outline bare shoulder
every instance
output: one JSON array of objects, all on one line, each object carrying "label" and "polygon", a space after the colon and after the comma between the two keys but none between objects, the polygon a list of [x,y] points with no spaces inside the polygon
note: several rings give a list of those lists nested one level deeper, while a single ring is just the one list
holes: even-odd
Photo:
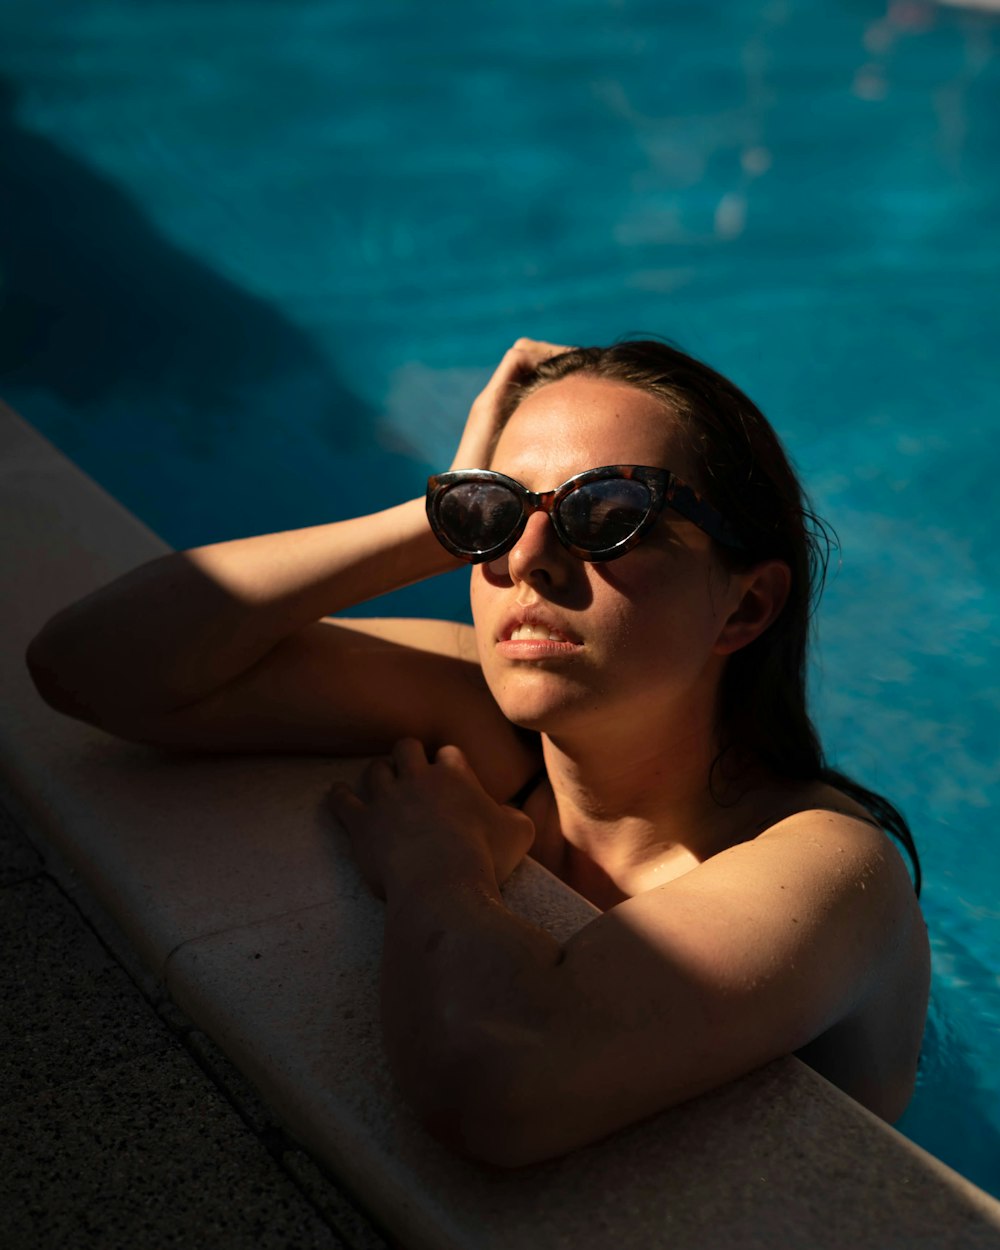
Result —
[{"label": "bare shoulder", "polygon": [[807,807],[779,819],[755,837],[722,852],[676,883],[680,892],[687,889],[696,897],[705,893],[738,901],[749,910],[767,909],[772,919],[770,932],[777,949],[792,951],[803,941],[822,952],[830,997],[841,1001],[840,1018],[846,1018],[871,995],[884,992],[884,977],[901,975],[901,965],[926,948],[926,928],[901,850],[858,804],[833,790],[822,806]]},{"label": "bare shoulder", "polygon": [[[832,988],[840,970],[842,985],[829,996],[851,995],[851,983],[858,988],[902,926],[917,923],[920,913],[903,859],[887,834],[859,814],[822,808],[808,808],[783,817],[756,835],[712,856],[692,871],[627,901],[619,907],[649,913],[669,911],[673,917],[690,914],[692,941],[708,941],[717,926],[728,956],[735,954],[730,938],[734,916],[747,921],[746,937],[756,932],[765,945],[790,956],[804,946],[822,945],[836,960],[825,983]],[[745,943],[747,957],[759,958],[762,947]]]},{"label": "bare shoulder", "polygon": [[800,883],[806,898],[814,896],[817,907],[835,899],[865,924],[873,958],[880,952],[890,960],[907,934],[915,934],[918,947],[926,946],[926,930],[902,848],[883,830],[860,803],[831,787],[823,785],[813,788],[809,796],[813,803],[775,822],[758,837],[760,853],[776,857]]},{"label": "bare shoulder", "polygon": [[[752,848],[752,855],[776,867],[780,866],[807,892],[817,891],[831,899],[842,894],[863,909],[875,909],[871,894],[877,893],[882,904],[894,899],[897,906],[909,911],[914,892],[901,852],[889,836],[862,810],[846,799],[836,807],[809,807],[778,820],[744,847]],[[730,862],[720,858],[725,869],[738,863],[735,854]]]},{"label": "bare shoulder", "polygon": [[[811,1035],[795,1048],[800,1058],[883,1118],[893,1121],[903,1112],[912,1094],[925,1023],[929,991],[930,957],[926,927],[901,850],[859,805],[833,791],[834,807],[807,808],[781,819],[752,840],[715,857],[689,876],[692,892],[705,891],[721,903],[724,897],[757,917],[762,906],[770,910],[763,943],[747,956],[752,966],[770,953],[788,964],[787,992],[813,1020]],[[816,985],[804,985],[796,973],[808,970]]]},{"label": "bare shoulder", "polygon": [[847,968],[855,967],[861,993],[856,996],[852,1008],[796,1051],[800,1058],[890,1123],[900,1117],[912,1096],[926,1020],[930,980],[930,948],[926,925],[902,854],[893,840],[866,817],[839,810],[809,809],[783,821],[765,834],[793,864],[812,852],[833,865],[835,875],[828,883],[815,876],[815,869],[804,871],[821,909],[824,890],[839,898],[837,926],[854,939],[855,958],[850,948],[841,956]]}]

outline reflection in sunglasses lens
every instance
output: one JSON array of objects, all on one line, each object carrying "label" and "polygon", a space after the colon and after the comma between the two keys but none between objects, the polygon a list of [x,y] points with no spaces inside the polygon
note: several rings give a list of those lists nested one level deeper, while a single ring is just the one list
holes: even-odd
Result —
[{"label": "reflection in sunglasses lens", "polygon": [[615,478],[589,483],[570,493],[562,502],[559,512],[563,528],[574,543],[589,550],[608,550],[632,535],[642,522],[650,506],[650,493],[642,482],[621,478]]},{"label": "reflection in sunglasses lens", "polygon": [[507,488],[499,484],[487,482],[471,482],[458,485],[445,493],[440,506],[440,522],[457,543],[470,552],[489,551],[511,534],[520,519],[522,511],[520,500]]}]

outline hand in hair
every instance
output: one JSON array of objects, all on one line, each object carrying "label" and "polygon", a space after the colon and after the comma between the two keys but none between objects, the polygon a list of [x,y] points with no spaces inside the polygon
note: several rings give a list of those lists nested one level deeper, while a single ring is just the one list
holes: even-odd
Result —
[{"label": "hand in hair", "polygon": [[510,388],[521,382],[542,361],[571,349],[565,346],[520,337],[505,354],[485,387],[472,404],[459,446],[450,469],[487,468],[499,430],[499,423],[504,406],[504,400]]}]

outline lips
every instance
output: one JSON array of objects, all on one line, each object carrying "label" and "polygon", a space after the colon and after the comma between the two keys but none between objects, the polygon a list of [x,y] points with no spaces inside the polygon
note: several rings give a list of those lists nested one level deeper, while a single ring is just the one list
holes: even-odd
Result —
[{"label": "lips", "polygon": [[564,654],[582,646],[582,640],[552,613],[544,609],[533,608],[520,610],[512,614],[504,621],[498,637],[498,647],[504,655],[534,657],[555,654]]}]

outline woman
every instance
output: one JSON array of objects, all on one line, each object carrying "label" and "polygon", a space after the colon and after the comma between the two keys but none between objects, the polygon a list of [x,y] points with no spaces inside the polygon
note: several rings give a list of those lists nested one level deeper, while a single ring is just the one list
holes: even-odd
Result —
[{"label": "woman", "polygon": [[[134,740],[209,749],[288,749],[376,755],[357,794],[338,786],[330,799],[371,888],[387,901],[382,1005],[387,1049],[401,1087],[431,1128],[458,1150],[509,1167],[570,1150],[793,1051],[886,1120],[900,1115],[911,1095],[927,1002],[927,936],[904,863],[883,829],[892,830],[916,860],[906,824],[889,804],[826,768],[804,705],[804,661],[817,544],[795,479],[773,431],[748,399],[712,370],[657,342],[578,351],[520,339],[474,404],[451,473],[432,479],[427,499],[335,525],[226,543],[156,560],[57,616],[33,643],[28,660],[41,692],[55,706]],[[474,628],[440,621],[324,620],[325,614],[454,566],[471,560]],[[505,909],[499,887],[528,852],[604,912],[565,945]]]}]

